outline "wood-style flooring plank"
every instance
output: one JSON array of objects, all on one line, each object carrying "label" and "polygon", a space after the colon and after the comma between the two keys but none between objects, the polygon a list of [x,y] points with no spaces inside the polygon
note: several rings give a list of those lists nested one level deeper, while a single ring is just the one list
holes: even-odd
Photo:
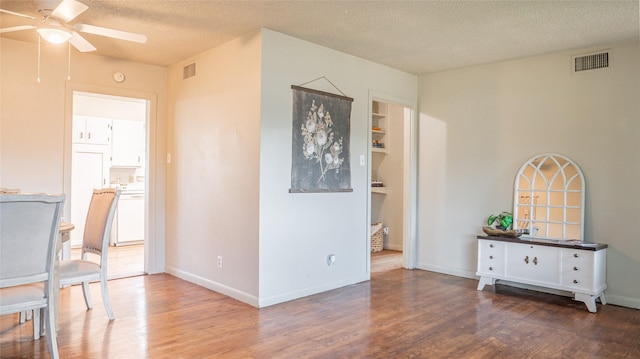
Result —
[{"label": "wood-style flooring plank", "polygon": [[[167,274],[132,277],[110,281],[110,292],[116,320],[109,322],[102,304],[99,285],[91,285],[94,309],[86,311],[80,286],[62,289],[58,339],[60,356],[67,358],[350,358],[640,358],[640,310],[598,304],[598,314],[589,313],[582,303],[564,297],[499,285],[494,289],[476,290],[477,281],[419,270],[395,269],[372,274],[372,280],[262,309],[258,309]],[[0,358],[48,358],[46,339],[33,341],[30,322],[20,325],[15,315],[0,317]]]}]

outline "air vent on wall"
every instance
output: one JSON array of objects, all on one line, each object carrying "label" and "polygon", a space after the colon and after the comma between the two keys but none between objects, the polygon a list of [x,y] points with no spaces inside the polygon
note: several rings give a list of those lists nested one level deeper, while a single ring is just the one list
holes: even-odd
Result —
[{"label": "air vent on wall", "polygon": [[197,64],[193,63],[189,65],[188,65],[183,68],[183,79],[186,79],[195,76],[196,72],[196,65]]},{"label": "air vent on wall", "polygon": [[586,55],[573,56],[573,71],[577,73],[578,72],[605,68],[609,68],[609,51],[604,51],[600,52]]}]

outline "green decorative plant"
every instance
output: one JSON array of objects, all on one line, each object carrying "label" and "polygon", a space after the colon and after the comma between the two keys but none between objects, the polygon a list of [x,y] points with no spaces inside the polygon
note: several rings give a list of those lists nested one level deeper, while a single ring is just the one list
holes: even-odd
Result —
[{"label": "green decorative plant", "polygon": [[501,212],[500,214],[496,215],[490,215],[487,220],[487,225],[490,226],[494,224],[495,223],[497,229],[508,230],[511,225],[513,222],[513,217],[511,213],[507,212]]}]

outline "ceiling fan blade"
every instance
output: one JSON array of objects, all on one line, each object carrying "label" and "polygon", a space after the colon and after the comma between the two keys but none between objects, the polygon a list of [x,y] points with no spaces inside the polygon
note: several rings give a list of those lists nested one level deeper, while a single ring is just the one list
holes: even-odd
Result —
[{"label": "ceiling fan blade", "polygon": [[97,49],[83,37],[79,34],[73,30],[72,35],[72,36],[69,40],[69,41],[78,51],[83,52],[87,52],[94,51]]},{"label": "ceiling fan blade", "polygon": [[13,15],[27,18],[35,20],[37,20],[35,17],[28,15],[11,11],[7,10],[0,9],[0,13],[1,12]]},{"label": "ceiling fan blade", "polygon": [[88,9],[88,6],[78,1],[74,0],[63,0],[50,15],[65,22],[71,21],[73,19]]},{"label": "ceiling fan blade", "polygon": [[90,25],[82,24],[76,24],[75,27],[78,31],[119,39],[133,42],[142,43],[146,43],[148,38],[144,35],[112,29]]},{"label": "ceiling fan blade", "polygon": [[32,29],[36,28],[36,26],[30,25],[24,25],[20,26],[11,27],[0,29],[0,33],[5,33],[9,32],[25,30]]}]

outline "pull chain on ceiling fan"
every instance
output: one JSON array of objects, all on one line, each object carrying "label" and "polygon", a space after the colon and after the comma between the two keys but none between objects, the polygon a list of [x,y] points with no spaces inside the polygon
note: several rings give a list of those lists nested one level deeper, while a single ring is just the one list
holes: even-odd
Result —
[{"label": "pull chain on ceiling fan", "polygon": [[[103,36],[128,41],[139,43],[147,43],[147,38],[145,35],[102,27],[80,23],[74,24],[68,23],[88,9],[88,6],[76,0],[34,0],[37,11],[40,15],[40,18],[29,15],[3,9],[0,9],[0,12],[28,19],[39,22],[35,25],[31,24],[10,27],[0,29],[0,33],[4,33],[27,30],[36,29],[41,38],[53,44],[61,44],[67,42],[81,52],[86,52],[95,51],[96,49],[91,43],[78,33],[80,32]],[[40,39],[38,43],[40,47]]]}]

